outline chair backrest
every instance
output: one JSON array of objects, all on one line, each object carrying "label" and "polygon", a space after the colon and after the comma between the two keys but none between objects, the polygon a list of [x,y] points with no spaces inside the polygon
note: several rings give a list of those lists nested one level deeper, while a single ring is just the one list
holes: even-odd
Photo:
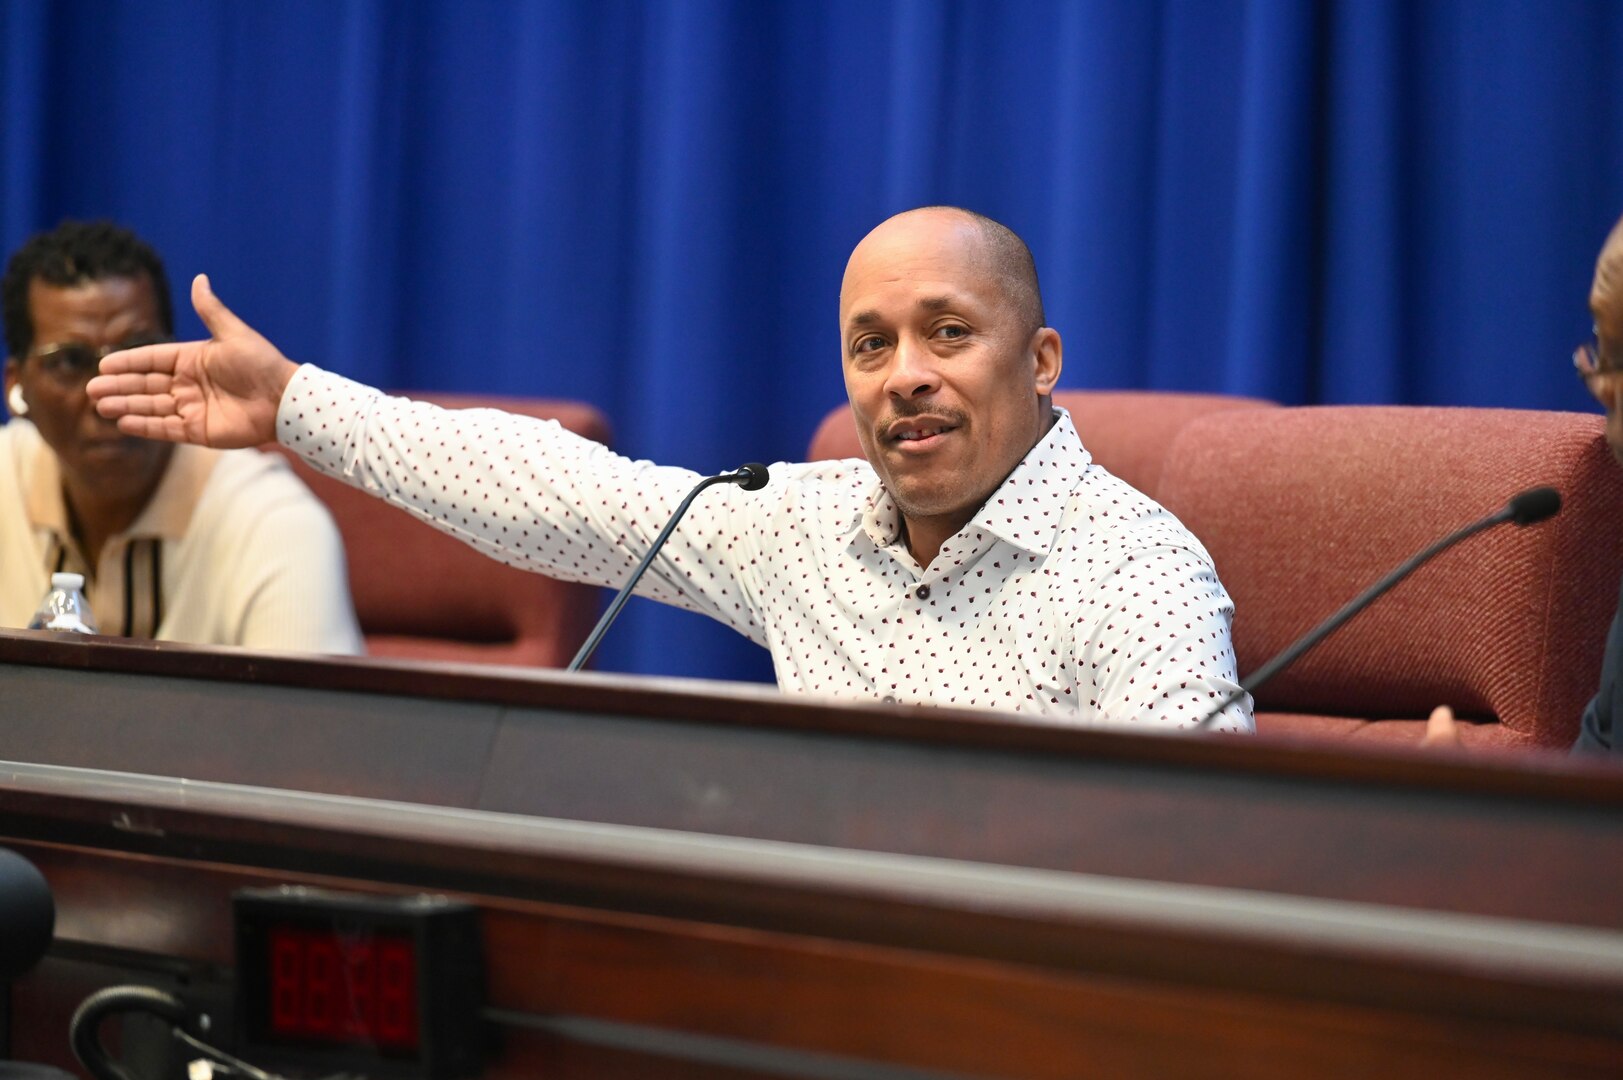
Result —
[{"label": "chair backrest", "polygon": [[[295,456],[282,451],[293,463],[294,470],[330,510],[345,541],[352,597],[369,652],[384,657],[564,667],[588,633],[600,606],[600,590],[509,567],[362,491],[315,472]],[[563,427],[607,445],[611,428],[599,410],[582,402],[407,392],[407,396],[455,409],[488,408],[558,421]]]},{"label": "chair backrest", "polygon": [[1241,672],[1246,675],[1404,560],[1456,528],[1495,511],[1520,490],[1548,484],[1562,492],[1565,507],[1555,519],[1531,527],[1499,526],[1436,558],[1263,688],[1257,695],[1259,730],[1269,731],[1269,712],[1311,717],[1402,718],[1416,726],[1436,704],[1449,703],[1463,716],[1499,719],[1500,743],[1569,746],[1585,702],[1593,694],[1623,558],[1623,474],[1604,443],[1602,418],[1586,414],[1492,409],[1400,407],[1306,407],[1251,411],[1236,423],[1223,416],[1196,419],[1183,428],[1168,454],[1156,496],[1204,541],[1236,606],[1234,637]]},{"label": "chair backrest", "polygon": [[[1252,398],[1212,394],[1179,393],[1156,391],[1061,390],[1055,390],[1053,402],[1069,411],[1085,446],[1099,464],[1140,490],[1154,497],[1165,456],[1179,430],[1194,418],[1218,412],[1278,407],[1276,403]],[[809,460],[838,459],[863,456],[849,407],[842,404],[829,412],[813,436],[809,451]]]}]

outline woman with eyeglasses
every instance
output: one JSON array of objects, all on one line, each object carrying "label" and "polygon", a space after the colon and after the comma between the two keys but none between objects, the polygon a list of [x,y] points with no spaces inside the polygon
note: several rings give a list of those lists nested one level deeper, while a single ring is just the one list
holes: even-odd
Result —
[{"label": "woman with eyeglasses", "polygon": [[84,390],[103,356],[114,350],[173,339],[173,316],[165,268],[153,249],[128,230],[109,223],[68,222],[31,238],[11,257],[0,285],[6,338],[5,401],[11,419],[0,431],[0,627],[24,628],[56,572],[81,573],[97,627],[102,634],[271,649],[342,653],[361,652],[361,639],[349,597],[340,537],[325,509],[278,458],[252,450],[223,452],[127,437],[94,410]]}]

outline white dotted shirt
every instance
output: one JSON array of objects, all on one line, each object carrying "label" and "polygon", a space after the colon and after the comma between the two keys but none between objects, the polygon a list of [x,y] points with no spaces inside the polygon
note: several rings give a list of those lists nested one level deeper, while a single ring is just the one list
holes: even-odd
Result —
[{"label": "white dotted shirt", "polygon": [[[899,512],[865,460],[772,465],[769,485],[755,493],[721,484],[700,495],[636,590],[641,595],[715,617],[771,651],[780,688],[794,693],[1013,711],[1062,723],[1189,727],[1238,685],[1230,636],[1232,605],[1203,546],[1164,508],[1092,462],[1065,411],[1058,409],[1058,422],[927,568],[921,569],[900,540]],[[549,422],[487,410],[453,411],[395,398],[305,364],[294,377],[279,409],[278,438],[318,468],[372,492],[503,562],[574,581],[619,587],[700,475],[626,458]],[[1251,731],[1249,701],[1228,711],[1220,726]]]}]

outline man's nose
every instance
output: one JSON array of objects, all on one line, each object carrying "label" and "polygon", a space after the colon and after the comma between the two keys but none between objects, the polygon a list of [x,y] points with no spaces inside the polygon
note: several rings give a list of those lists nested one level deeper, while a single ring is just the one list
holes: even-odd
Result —
[{"label": "man's nose", "polygon": [[887,378],[885,389],[888,394],[904,398],[911,398],[931,393],[939,388],[939,373],[933,353],[922,344],[909,337],[904,337],[897,344],[894,355],[895,359]]}]

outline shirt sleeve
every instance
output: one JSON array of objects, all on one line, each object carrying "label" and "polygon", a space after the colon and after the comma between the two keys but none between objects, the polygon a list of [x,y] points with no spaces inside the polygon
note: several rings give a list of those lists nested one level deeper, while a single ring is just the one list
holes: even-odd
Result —
[{"label": "shirt sleeve", "polygon": [[[504,563],[566,580],[619,588],[701,476],[692,471],[628,459],[553,422],[491,410],[448,410],[382,393],[305,364],[289,385],[278,414],[278,440],[322,471],[369,492]],[[772,490],[746,493],[732,485],[717,485],[701,494],[639,584],[637,594],[716,618],[761,644],[763,621],[746,568],[758,554],[751,524],[759,522],[772,502]]]},{"label": "shirt sleeve", "polygon": [[1597,694],[1588,704],[1582,717],[1579,735],[1573,747],[1574,755],[1603,754],[1613,750],[1612,719],[1609,709],[1602,704],[1601,695]]},{"label": "shirt sleeve", "polygon": [[[1233,605],[1207,557],[1185,546],[1163,542],[1134,549],[1118,558],[1096,583],[1074,624],[1075,662],[1091,692],[1091,702],[1103,722],[1142,729],[1190,730],[1239,687],[1231,634]],[[1255,730],[1251,697],[1244,695],[1212,723],[1210,730],[1249,733]]]},{"label": "shirt sleeve", "polygon": [[1618,750],[1613,712],[1619,663],[1623,658],[1623,615],[1623,591],[1620,591],[1619,608],[1609,629],[1603,658],[1599,690],[1587,705],[1581,720],[1579,735],[1572,749],[1574,754],[1605,753]]}]

